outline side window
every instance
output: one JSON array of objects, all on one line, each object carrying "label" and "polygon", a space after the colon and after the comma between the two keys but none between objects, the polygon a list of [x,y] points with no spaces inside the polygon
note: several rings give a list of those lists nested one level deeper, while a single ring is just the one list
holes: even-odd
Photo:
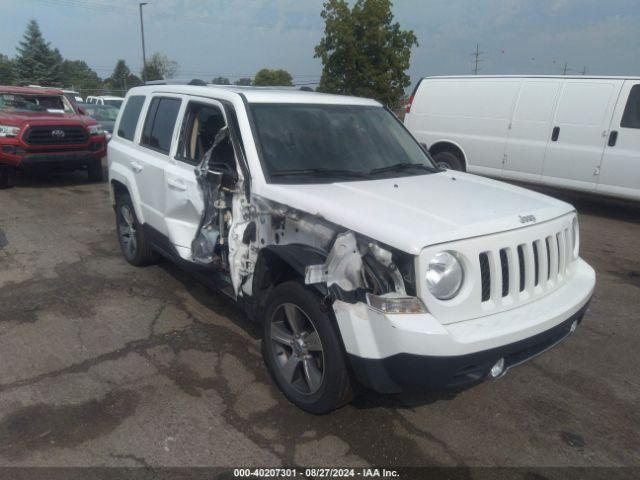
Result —
[{"label": "side window", "polygon": [[640,129],[640,84],[633,86],[630,91],[624,112],[622,118],[620,126],[626,128]]},{"label": "side window", "polygon": [[134,137],[136,128],[142,107],[145,100],[145,96],[130,96],[124,108],[122,116],[120,120],[118,131],[118,136],[132,141]]},{"label": "side window", "polygon": [[[191,102],[186,109],[178,150],[177,158],[188,163],[198,164],[202,159],[204,155],[213,145],[215,137],[219,130],[225,126],[225,120],[222,112],[219,108],[209,105]],[[231,150],[231,158],[221,159],[216,158],[215,161],[231,162],[232,166],[235,162],[232,151]]]},{"label": "side window", "polygon": [[165,154],[169,154],[173,132],[177,118],[178,112],[180,108],[181,100],[173,98],[165,98],[157,97],[152,99],[147,115],[141,141],[142,145],[146,146]]}]

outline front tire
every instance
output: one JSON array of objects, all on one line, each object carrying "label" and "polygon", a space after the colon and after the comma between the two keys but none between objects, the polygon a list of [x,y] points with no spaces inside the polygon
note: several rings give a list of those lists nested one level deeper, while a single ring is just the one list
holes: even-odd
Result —
[{"label": "front tire", "polygon": [[87,166],[88,178],[89,182],[97,183],[103,181],[103,171],[101,158],[93,161]]},{"label": "front tire", "polygon": [[0,165],[0,189],[4,189],[9,187],[9,171],[8,167],[5,167]]},{"label": "front tire", "polygon": [[305,411],[315,414],[323,414],[339,408],[350,401],[353,397],[351,380],[340,338],[333,320],[322,308],[320,297],[294,280],[277,285],[270,293],[266,302],[262,346],[264,360],[273,379],[289,401]]},{"label": "front tire", "polygon": [[123,194],[116,197],[116,225],[118,237],[122,253],[127,262],[135,266],[146,266],[157,262],[157,255],[152,249],[146,239],[141,225],[138,220],[129,195]]},{"label": "front tire", "polygon": [[464,171],[463,166],[461,161],[456,155],[451,152],[447,151],[443,151],[435,154],[433,157],[437,167],[444,170],[449,170]]}]

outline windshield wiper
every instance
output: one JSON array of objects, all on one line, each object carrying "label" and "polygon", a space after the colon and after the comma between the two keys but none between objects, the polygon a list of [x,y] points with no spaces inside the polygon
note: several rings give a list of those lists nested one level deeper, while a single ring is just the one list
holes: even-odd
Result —
[{"label": "windshield wiper", "polygon": [[368,174],[374,175],[380,173],[390,172],[395,171],[401,171],[415,169],[419,169],[428,171],[435,174],[438,170],[431,166],[419,163],[413,163],[403,162],[384,167],[376,168],[371,170]]},{"label": "windshield wiper", "polygon": [[315,175],[323,177],[341,177],[362,178],[366,178],[367,174],[363,172],[351,170],[339,169],[315,168],[310,168],[308,169],[302,169],[282,170],[271,173],[271,177],[296,176],[310,176]]}]

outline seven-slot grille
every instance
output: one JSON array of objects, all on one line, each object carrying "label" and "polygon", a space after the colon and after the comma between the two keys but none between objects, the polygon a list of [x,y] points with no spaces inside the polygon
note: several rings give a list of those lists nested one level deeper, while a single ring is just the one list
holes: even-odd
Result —
[{"label": "seven-slot grille", "polygon": [[573,229],[565,228],[556,233],[533,241],[479,253],[479,264],[481,279],[481,302],[491,301],[498,302],[503,298],[510,296],[517,297],[522,294],[531,294],[536,289],[544,290],[560,281],[565,277],[570,264],[573,258]]},{"label": "seven-slot grille", "polygon": [[32,145],[50,145],[73,144],[80,144],[85,143],[88,139],[88,134],[86,129],[82,126],[66,125],[62,126],[30,126],[23,136],[25,143]]}]

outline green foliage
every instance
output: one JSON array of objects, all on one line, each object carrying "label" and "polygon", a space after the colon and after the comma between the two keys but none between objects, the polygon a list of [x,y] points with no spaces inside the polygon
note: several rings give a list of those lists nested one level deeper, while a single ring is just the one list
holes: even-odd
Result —
[{"label": "green foliage", "polygon": [[215,85],[231,85],[231,83],[229,79],[225,77],[219,76],[212,79],[211,83]]},{"label": "green foliage", "polygon": [[13,61],[6,56],[0,53],[0,85],[9,85],[13,84],[15,80],[14,69],[14,65]]},{"label": "green foliage", "polygon": [[17,48],[18,55],[15,59],[15,69],[16,81],[21,83],[43,85],[60,85],[62,82],[62,57],[57,49],[51,49],[49,43],[44,40],[38,24],[35,20],[31,20],[28,24],[22,40],[19,44]]},{"label": "green foliage", "polygon": [[175,77],[178,71],[178,63],[170,59],[166,55],[155,52],[147,61],[146,65],[144,66],[143,77],[145,81],[169,79]]},{"label": "green foliage", "polygon": [[234,84],[240,86],[251,86],[252,84],[252,80],[249,78],[248,78],[244,77],[246,78],[241,78],[235,81]]},{"label": "green foliage", "polygon": [[286,70],[280,69],[271,70],[266,68],[259,71],[256,75],[253,81],[253,86],[292,86],[292,76]]},{"label": "green foliage", "polygon": [[61,66],[61,86],[73,88],[79,91],[82,96],[93,95],[102,88],[102,81],[96,72],[89,67],[84,61],[78,60],[74,61],[70,60],[63,60]]},{"label": "green foliage", "polygon": [[141,79],[132,73],[126,63],[124,59],[119,59],[116,64],[112,73],[111,76],[105,79],[105,84],[112,93],[123,96],[128,90],[130,88],[141,85],[142,83]]},{"label": "green foliage", "polygon": [[323,70],[318,91],[371,97],[392,108],[399,105],[404,95],[404,91],[410,84],[410,78],[405,72],[409,67],[412,47],[418,45],[417,38],[412,30],[401,30],[399,23],[393,22],[392,5],[391,0],[357,0],[351,9],[345,0],[326,0],[321,16],[325,21],[325,31],[322,39],[315,49],[315,57],[322,60]]}]

